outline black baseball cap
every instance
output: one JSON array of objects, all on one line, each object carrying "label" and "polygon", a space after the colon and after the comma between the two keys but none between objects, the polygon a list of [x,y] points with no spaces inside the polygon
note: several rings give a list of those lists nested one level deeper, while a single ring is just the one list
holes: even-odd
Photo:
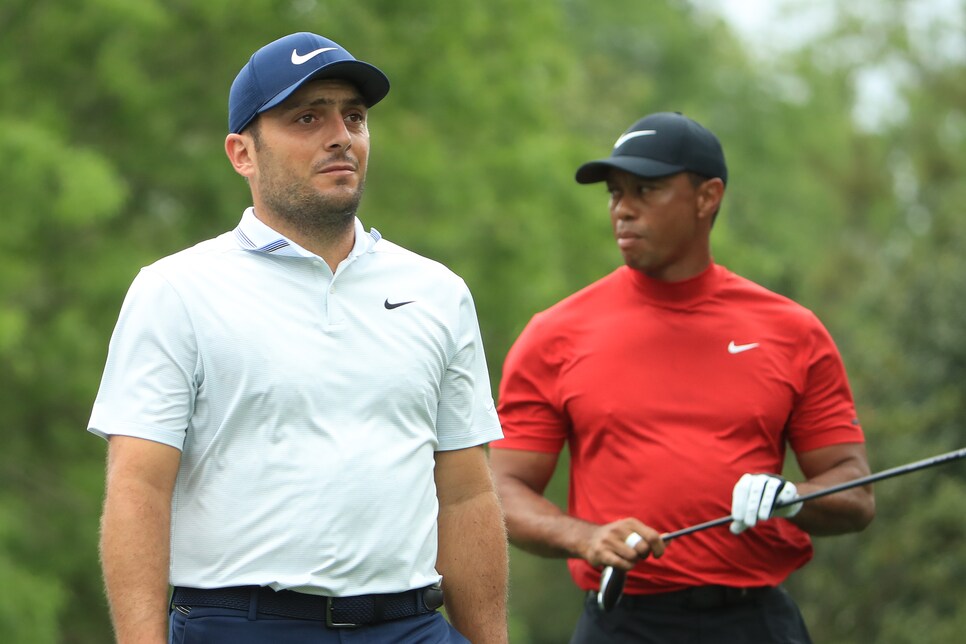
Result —
[{"label": "black baseball cap", "polygon": [[644,178],[657,178],[688,171],[710,178],[720,178],[727,184],[727,169],[721,144],[715,135],[695,121],[678,112],[660,112],[646,116],[635,123],[618,138],[609,157],[583,164],[576,172],[576,182],[583,184],[605,181],[610,169],[615,168]]},{"label": "black baseball cap", "polygon": [[371,107],[387,95],[389,88],[388,78],[375,66],[356,59],[338,43],[314,33],[298,32],[278,39],[257,50],[237,75],[231,87],[229,98],[229,132],[238,134],[259,114],[280,104],[307,81],[322,78],[342,79],[353,83],[359,90],[367,107]]}]

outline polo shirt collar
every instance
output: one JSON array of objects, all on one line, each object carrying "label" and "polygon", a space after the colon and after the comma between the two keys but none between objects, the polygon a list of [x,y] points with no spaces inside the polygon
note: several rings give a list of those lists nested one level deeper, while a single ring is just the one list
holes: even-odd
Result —
[{"label": "polo shirt collar", "polygon": [[[253,207],[249,207],[244,212],[240,222],[233,232],[236,239],[240,246],[245,249],[277,255],[293,257],[314,258],[319,256],[307,250],[270,227],[255,216]],[[381,234],[373,227],[367,234],[362,223],[357,216],[354,220],[355,236],[354,245],[349,254],[350,258],[366,253],[381,238]]]},{"label": "polo shirt collar", "polygon": [[714,295],[727,275],[727,271],[722,266],[715,264],[712,260],[708,267],[696,276],[677,282],[669,282],[652,278],[640,271],[624,266],[619,269],[623,271],[635,285],[638,291],[652,304],[669,308],[687,308]]}]

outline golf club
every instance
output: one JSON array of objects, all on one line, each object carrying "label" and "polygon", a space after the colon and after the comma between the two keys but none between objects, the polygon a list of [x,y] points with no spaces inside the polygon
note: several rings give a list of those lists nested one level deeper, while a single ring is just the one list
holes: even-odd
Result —
[{"label": "golf club", "polygon": [[[805,502],[856,487],[866,485],[874,482],[943,464],[966,457],[966,447],[953,451],[865,476],[797,497],[786,502],[776,502],[774,508],[779,508],[801,502]],[[607,566],[602,572],[600,590],[597,598],[598,606],[603,612],[611,611],[621,597],[626,576],[626,571]],[[661,535],[661,539],[666,543],[676,538],[714,527],[729,524],[733,517],[729,515]],[[633,532],[626,542],[633,547],[641,538]],[[634,535],[638,537],[633,543],[629,542]]]}]

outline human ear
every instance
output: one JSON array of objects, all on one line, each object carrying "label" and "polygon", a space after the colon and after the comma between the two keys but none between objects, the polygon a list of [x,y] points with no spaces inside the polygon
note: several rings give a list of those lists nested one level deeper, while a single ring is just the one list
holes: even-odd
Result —
[{"label": "human ear", "polygon": [[703,217],[712,218],[719,209],[725,190],[724,182],[719,178],[712,178],[702,183],[698,188],[697,202],[698,206],[699,216]]},{"label": "human ear", "polygon": [[225,142],[225,150],[229,160],[236,172],[245,177],[250,178],[254,175],[255,169],[254,142],[251,137],[243,134],[231,133],[227,135]]}]

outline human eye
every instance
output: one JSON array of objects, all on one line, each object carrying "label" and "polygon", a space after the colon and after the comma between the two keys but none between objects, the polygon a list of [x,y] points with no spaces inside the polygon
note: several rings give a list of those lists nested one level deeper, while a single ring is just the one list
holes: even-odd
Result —
[{"label": "human eye", "polygon": [[616,187],[612,186],[608,186],[607,191],[609,198],[609,206],[613,207],[622,200],[622,194],[621,190]]},{"label": "human eye", "polygon": [[366,114],[362,112],[351,112],[347,114],[346,113],[345,118],[346,122],[351,124],[358,125],[363,125],[366,121]]},{"label": "human eye", "polygon": [[300,115],[295,119],[297,123],[304,124],[310,124],[317,120],[314,113],[309,112]]}]

